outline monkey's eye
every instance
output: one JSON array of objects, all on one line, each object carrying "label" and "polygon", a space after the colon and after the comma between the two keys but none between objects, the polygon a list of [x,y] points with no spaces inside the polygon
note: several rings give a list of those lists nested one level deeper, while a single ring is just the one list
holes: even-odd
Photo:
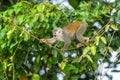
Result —
[{"label": "monkey's eye", "polygon": [[61,33],[61,31],[57,32],[60,33]]}]

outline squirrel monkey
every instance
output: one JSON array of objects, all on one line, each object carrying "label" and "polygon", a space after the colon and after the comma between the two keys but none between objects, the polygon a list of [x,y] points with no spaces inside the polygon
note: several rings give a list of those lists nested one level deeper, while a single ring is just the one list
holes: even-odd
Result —
[{"label": "squirrel monkey", "polygon": [[[53,37],[49,39],[43,39],[45,38],[41,39],[40,38],[40,43],[52,44],[56,42],[56,41],[60,41],[64,42],[64,48],[63,46],[62,50],[66,50],[71,43],[71,40],[75,38],[83,45],[85,45],[89,42],[89,38],[88,37],[84,37],[83,35],[85,32],[87,28],[88,24],[84,22],[77,22],[79,21],[71,23],[70,24],[62,29],[63,28],[57,28],[53,29]],[[76,45],[78,46],[81,44]]]}]

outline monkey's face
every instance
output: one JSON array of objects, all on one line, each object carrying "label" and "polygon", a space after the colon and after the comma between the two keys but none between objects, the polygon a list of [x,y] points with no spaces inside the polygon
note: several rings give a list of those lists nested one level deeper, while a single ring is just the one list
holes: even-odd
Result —
[{"label": "monkey's face", "polygon": [[53,31],[53,37],[58,37],[62,35],[62,29],[60,28],[55,28]]},{"label": "monkey's face", "polygon": [[55,28],[53,31],[53,37],[57,39],[56,40],[60,41],[64,41],[63,36],[63,32],[61,28]]}]

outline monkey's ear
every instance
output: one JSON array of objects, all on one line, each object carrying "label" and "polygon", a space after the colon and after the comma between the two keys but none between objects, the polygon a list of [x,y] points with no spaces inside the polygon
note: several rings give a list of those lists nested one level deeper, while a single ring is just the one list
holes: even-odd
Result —
[{"label": "monkey's ear", "polygon": [[61,29],[63,28],[59,28],[58,33],[61,34],[63,30]]},{"label": "monkey's ear", "polygon": [[58,32],[62,32],[62,28],[56,27],[58,28],[54,28],[52,32],[54,33]]},{"label": "monkey's ear", "polygon": [[52,32],[52,33],[56,32],[57,28],[57,27],[53,29]]}]

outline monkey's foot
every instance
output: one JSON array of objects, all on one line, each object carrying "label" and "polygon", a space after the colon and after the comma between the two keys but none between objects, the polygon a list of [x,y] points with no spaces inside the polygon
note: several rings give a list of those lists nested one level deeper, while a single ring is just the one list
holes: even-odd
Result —
[{"label": "monkey's foot", "polygon": [[84,46],[86,45],[82,43],[78,43],[76,46],[76,48],[78,48],[82,46]]}]

